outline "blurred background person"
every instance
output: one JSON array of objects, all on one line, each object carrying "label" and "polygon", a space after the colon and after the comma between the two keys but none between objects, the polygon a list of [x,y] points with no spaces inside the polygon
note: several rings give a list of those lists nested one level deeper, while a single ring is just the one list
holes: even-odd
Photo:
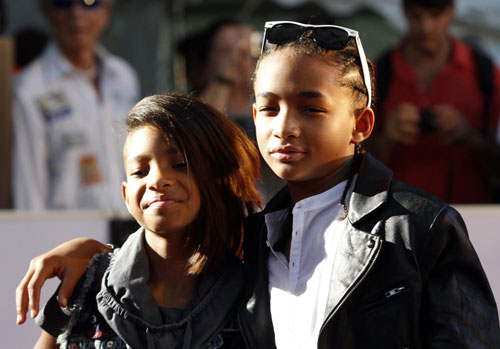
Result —
[{"label": "blurred background person", "polygon": [[125,61],[112,55],[98,44],[100,34],[107,26],[112,4],[110,0],[41,0],[41,6],[54,32],[54,40],[48,43],[42,55],[34,61],[18,75],[15,82],[13,114],[14,122],[14,154],[13,159],[14,207],[18,209],[125,209],[117,189],[124,177],[121,156],[124,134],[121,129],[125,117],[138,98],[139,88],[136,74]]},{"label": "blurred background person", "polygon": [[[253,101],[251,89],[251,78],[260,50],[261,37],[250,24],[233,19],[223,18],[215,21],[206,28],[188,36],[179,44],[179,50],[184,57],[185,61],[188,89],[194,94],[223,112],[239,125],[254,142],[255,140],[255,130],[252,113],[252,107]],[[262,182],[257,185],[265,203],[274,194],[285,184],[269,169],[265,162],[261,160],[261,170]]]},{"label": "blurred background person", "polygon": [[498,166],[498,143],[495,136],[500,110],[500,72],[484,54],[452,36],[448,30],[454,17],[454,0],[403,0],[404,13],[408,26],[408,31],[399,44],[379,60],[377,71],[378,97],[377,134],[376,142],[369,144],[369,149],[394,170],[398,179],[417,186],[450,203],[487,203],[492,201],[492,189],[490,185]]},{"label": "blurred background person", "polygon": [[255,139],[255,134],[252,115],[251,87],[250,83],[257,56],[259,52],[255,53],[252,46],[255,33],[254,28],[250,25],[233,19],[225,18],[216,21],[199,32],[191,35],[181,42],[179,47],[181,52],[185,57],[188,88],[196,95],[222,111],[235,121],[251,138]]}]

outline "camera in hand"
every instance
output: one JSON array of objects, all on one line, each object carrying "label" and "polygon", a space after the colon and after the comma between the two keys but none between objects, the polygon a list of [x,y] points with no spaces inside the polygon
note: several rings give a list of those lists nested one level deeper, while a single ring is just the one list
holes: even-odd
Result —
[{"label": "camera in hand", "polygon": [[420,112],[420,128],[423,134],[424,133],[431,133],[435,131],[436,131],[436,125],[435,127],[434,122],[435,114],[429,109],[425,109]]}]

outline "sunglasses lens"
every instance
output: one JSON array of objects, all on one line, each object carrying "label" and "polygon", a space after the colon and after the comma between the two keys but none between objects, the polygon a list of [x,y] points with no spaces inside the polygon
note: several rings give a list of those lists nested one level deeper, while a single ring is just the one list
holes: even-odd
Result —
[{"label": "sunglasses lens", "polygon": [[295,40],[299,38],[302,33],[302,28],[296,25],[292,24],[279,24],[267,30],[267,41],[272,44],[284,44]]},{"label": "sunglasses lens", "polygon": [[89,9],[97,8],[101,3],[101,1],[97,0],[53,0],[52,2],[52,6],[54,9],[61,10],[67,10],[71,9],[74,4],[79,4],[84,7],[84,8]]},{"label": "sunglasses lens", "polygon": [[53,0],[52,3],[52,7],[56,9],[60,9],[63,10],[71,8],[73,4],[73,1],[67,0]]},{"label": "sunglasses lens", "polygon": [[349,42],[351,38],[348,33],[348,32],[339,28],[333,28],[323,27],[321,28],[315,28],[313,32],[314,38],[319,46],[327,49],[336,50],[340,50],[346,47]]},{"label": "sunglasses lens", "polygon": [[307,31],[312,30],[313,37],[316,44],[321,47],[328,50],[341,50],[345,48],[353,38],[356,38],[356,46],[361,62],[362,73],[368,96],[367,106],[371,107],[371,80],[367,62],[361,42],[357,33],[349,34],[349,30],[341,27],[324,25],[323,26],[307,25],[303,25],[291,23],[279,23],[270,28],[266,28],[264,40],[262,47],[264,53],[266,42],[276,45],[282,45],[299,39],[302,34]]}]

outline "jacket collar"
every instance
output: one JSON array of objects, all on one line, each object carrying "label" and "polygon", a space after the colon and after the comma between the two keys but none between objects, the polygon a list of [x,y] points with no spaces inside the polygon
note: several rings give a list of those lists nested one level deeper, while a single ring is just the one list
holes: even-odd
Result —
[{"label": "jacket collar", "polygon": [[266,204],[265,208],[262,212],[262,214],[266,214],[272,212],[281,210],[286,208],[290,208],[293,205],[287,185],[286,187],[285,185],[278,193],[274,195],[270,201]]},{"label": "jacket collar", "polygon": [[350,201],[348,219],[353,225],[380,207],[388,203],[390,187],[392,182],[392,171],[366,152],[363,156],[361,164],[359,169],[358,176]]},{"label": "jacket collar", "polygon": [[181,316],[174,320],[168,320],[161,311],[153,297],[147,283],[149,276],[149,261],[145,246],[144,229],[142,228],[129,237],[121,249],[117,249],[106,272],[103,277],[101,289],[97,296],[98,308],[100,312],[114,331],[128,344],[134,348],[150,347],[155,348],[196,348],[206,346],[222,327],[233,312],[239,300],[243,283],[241,264],[236,258],[228,258],[221,269],[213,275],[204,275],[193,303],[184,310]]}]

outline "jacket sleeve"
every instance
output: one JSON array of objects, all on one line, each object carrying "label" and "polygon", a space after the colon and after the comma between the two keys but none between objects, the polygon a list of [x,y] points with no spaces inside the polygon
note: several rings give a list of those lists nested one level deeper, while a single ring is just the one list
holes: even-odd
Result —
[{"label": "jacket sleeve", "polygon": [[13,148],[13,162],[12,171],[14,208],[28,210],[39,210],[47,207],[47,198],[49,189],[49,185],[47,163],[47,147],[45,133],[45,126],[42,118],[33,101],[15,92],[13,103],[13,123],[14,127]]},{"label": "jacket sleeve", "polygon": [[446,205],[437,215],[432,224],[424,246],[425,261],[423,267],[424,287],[422,301],[422,321],[426,348],[500,348],[500,332],[497,308],[491,289],[478,257],[471,243],[463,220],[459,213]]}]

